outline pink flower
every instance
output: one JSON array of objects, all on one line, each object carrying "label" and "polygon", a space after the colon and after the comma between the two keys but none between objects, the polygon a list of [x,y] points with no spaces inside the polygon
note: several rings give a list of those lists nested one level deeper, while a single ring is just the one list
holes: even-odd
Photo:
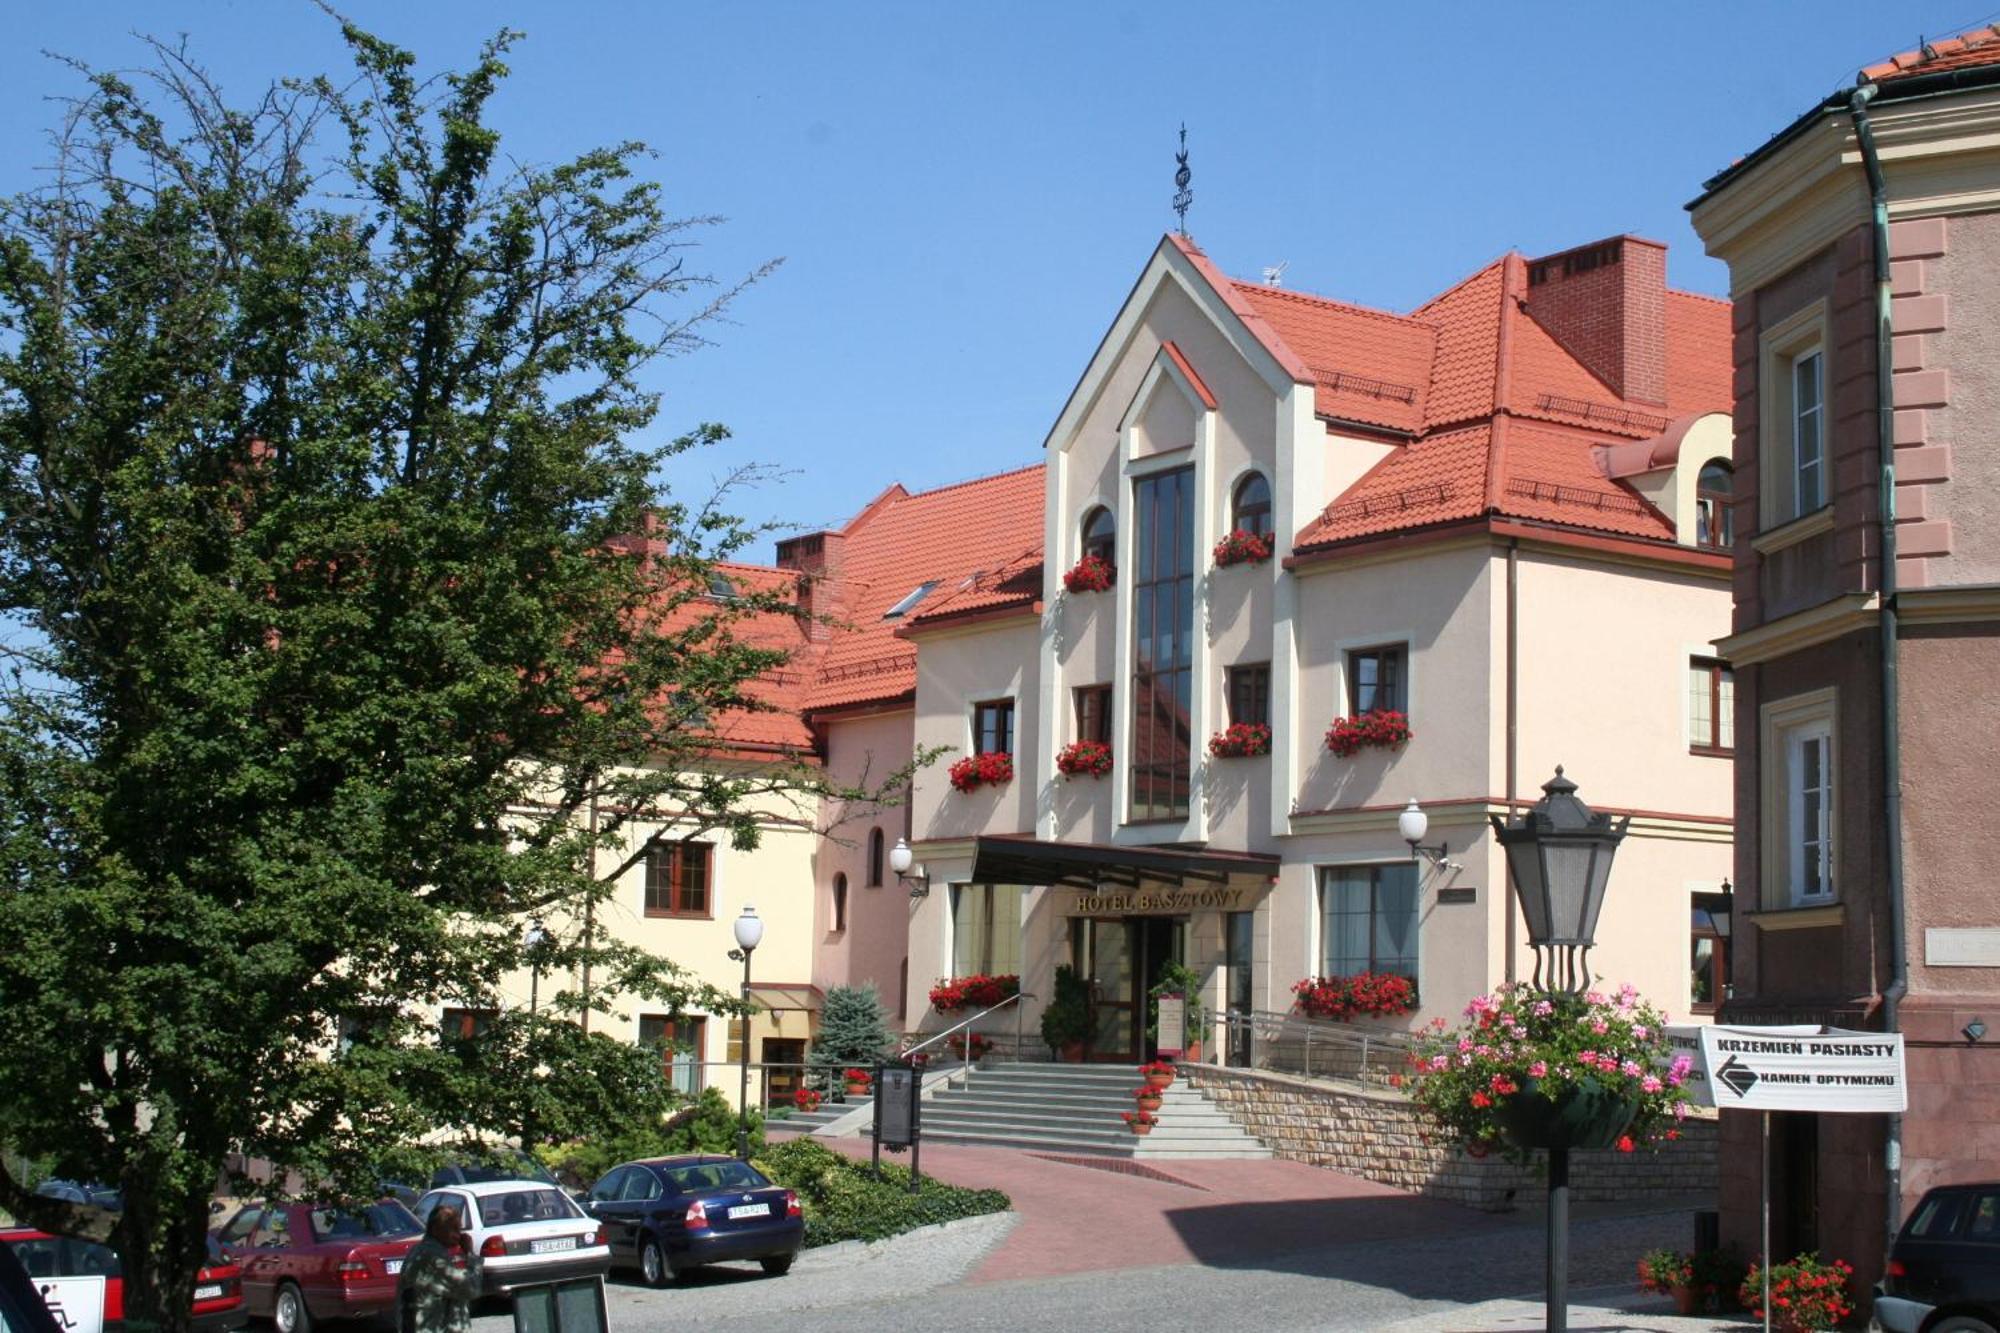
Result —
[{"label": "pink flower", "polygon": [[1684,1120],[1687,1114],[1689,1109],[1686,1103],[1676,1102],[1673,1108],[1673,1114],[1676,1121]]},{"label": "pink flower", "polygon": [[1432,1071],[1443,1071],[1449,1067],[1449,1057],[1443,1054],[1433,1055],[1429,1062],[1429,1066]]},{"label": "pink flower", "polygon": [[1546,1062],[1538,1060],[1531,1063],[1527,1069],[1530,1076],[1538,1079],[1546,1076],[1547,1072]]},{"label": "pink flower", "polygon": [[1643,1024],[1635,1024],[1632,1030],[1635,1037],[1642,1040],[1647,1039],[1650,1035],[1650,1031],[1649,1027]]},{"label": "pink flower", "polygon": [[1684,1077],[1691,1068],[1692,1058],[1683,1052],[1675,1056],[1671,1063],[1670,1072]]},{"label": "pink flower", "polygon": [[1546,1000],[1539,1000],[1532,1005],[1531,1012],[1538,1017],[1546,1017],[1553,1013],[1553,1004]]},{"label": "pink flower", "polygon": [[1578,1058],[1581,1063],[1588,1065],[1594,1065],[1597,1059],[1597,1053],[1593,1050],[1583,1050],[1578,1053]]},{"label": "pink flower", "polygon": [[1594,1033],[1602,1035],[1608,1032],[1608,1025],[1607,1021],[1601,1018],[1596,1018],[1591,1020],[1590,1025]]},{"label": "pink flower", "polygon": [[1587,1004],[1593,1006],[1600,1006],[1607,1003],[1607,998],[1603,993],[1595,991],[1586,992],[1585,999]]},{"label": "pink flower", "polygon": [[1621,1072],[1628,1077],[1640,1077],[1643,1073],[1643,1067],[1635,1061],[1627,1059],[1619,1067]]},{"label": "pink flower", "polygon": [[1474,1044],[1469,1037],[1462,1037],[1458,1039],[1457,1050],[1462,1053],[1468,1052],[1472,1050]]},{"label": "pink flower", "polygon": [[1649,1094],[1661,1092],[1664,1085],[1658,1077],[1653,1075],[1647,1075],[1642,1079],[1641,1084],[1642,1091]]}]

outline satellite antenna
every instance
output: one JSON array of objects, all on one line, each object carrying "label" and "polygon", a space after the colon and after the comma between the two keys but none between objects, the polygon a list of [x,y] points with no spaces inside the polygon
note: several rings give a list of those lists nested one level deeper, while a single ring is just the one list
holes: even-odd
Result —
[{"label": "satellite antenna", "polygon": [[1179,217],[1179,233],[1185,239],[1188,235],[1185,218],[1193,197],[1190,187],[1191,171],[1188,165],[1187,135],[1184,122],[1179,131],[1180,147],[1176,154],[1177,168],[1174,179],[1177,189],[1172,201],[1172,207]]},{"label": "satellite antenna", "polygon": [[1271,287],[1280,287],[1282,276],[1289,265],[1289,261],[1282,261],[1276,265],[1266,266],[1262,269],[1262,276],[1264,284]]}]

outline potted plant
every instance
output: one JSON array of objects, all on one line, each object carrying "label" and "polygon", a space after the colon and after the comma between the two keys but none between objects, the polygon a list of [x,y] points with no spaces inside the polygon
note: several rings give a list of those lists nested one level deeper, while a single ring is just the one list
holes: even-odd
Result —
[{"label": "potted plant", "polygon": [[1747,1266],[1738,1254],[1728,1247],[1696,1251],[1691,1256],[1691,1285],[1695,1292],[1699,1308],[1708,1311],[1717,1311],[1723,1308],[1726,1301],[1733,1301],[1743,1281]]},{"label": "potted plant", "polygon": [[[1847,1288],[1854,1269],[1842,1259],[1824,1263],[1816,1253],[1805,1253],[1788,1262],[1772,1266],[1770,1272],[1771,1326],[1782,1333],[1806,1333],[1838,1327],[1854,1308]],[[1754,1318],[1763,1318],[1763,1272],[1752,1264],[1740,1287],[1738,1297]]]},{"label": "potted plant", "polygon": [[1139,1065],[1138,1070],[1145,1078],[1148,1085],[1162,1091],[1172,1084],[1176,1075],[1176,1068],[1172,1062],[1161,1060]]},{"label": "potted plant", "polygon": [[1269,559],[1274,551],[1270,537],[1235,528],[1219,541],[1213,551],[1214,563],[1219,567],[1261,563]]},{"label": "potted plant", "polygon": [[1692,1256],[1686,1253],[1664,1249],[1657,1249],[1642,1255],[1638,1265],[1639,1286],[1642,1291],[1672,1295],[1678,1313],[1685,1315],[1694,1313],[1698,1303],[1698,1295],[1694,1283]]},{"label": "potted plant", "polygon": [[948,1014],[968,1008],[989,1009],[1018,994],[1020,989],[1018,974],[973,974],[967,976],[940,979],[929,991],[931,1005],[940,1013]]},{"label": "potted plant", "polygon": [[1073,593],[1101,592],[1109,590],[1115,582],[1115,568],[1106,558],[1095,554],[1086,554],[1062,576],[1066,591]]},{"label": "potted plant", "polygon": [[1335,718],[1326,736],[1327,747],[1335,755],[1342,758],[1351,757],[1364,748],[1396,748],[1408,742],[1413,736],[1407,716],[1399,710],[1378,709],[1347,717]]},{"label": "potted plant", "polygon": [[1629,984],[1614,995],[1551,993],[1513,984],[1474,999],[1466,1008],[1467,1023],[1451,1031],[1438,1019],[1420,1034],[1411,1058],[1415,1101],[1420,1111],[1449,1138],[1501,1150],[1518,1163],[1535,1150],[1609,1148],[1630,1152],[1642,1145],[1679,1137],[1678,1125],[1690,1103],[1683,1085],[1692,1061],[1667,1047],[1660,1013],[1640,1002]]},{"label": "potted plant", "polygon": [[1271,728],[1265,723],[1233,723],[1224,731],[1212,735],[1208,745],[1209,755],[1219,758],[1252,757],[1268,755],[1271,745]]},{"label": "potted plant", "polygon": [[1346,1021],[1359,1016],[1395,1017],[1411,1012],[1418,1005],[1414,983],[1399,974],[1365,972],[1348,976],[1308,977],[1294,984],[1293,991],[1297,1008],[1305,1016],[1316,1019]]},{"label": "potted plant", "polygon": [[1055,969],[1051,999],[1041,1018],[1041,1034],[1053,1053],[1063,1060],[1073,1062],[1081,1059],[1083,1044],[1090,1031],[1089,995],[1087,987],[1071,965],[1061,964]]},{"label": "potted plant", "polygon": [[1163,995],[1180,995],[1183,1001],[1184,1029],[1184,1048],[1182,1058],[1195,1061],[1201,1058],[1203,1040],[1207,1034],[1206,1012],[1201,997],[1201,978],[1195,970],[1180,962],[1170,962],[1161,970],[1160,979],[1149,991],[1150,1007],[1148,1034],[1158,1041],[1158,1002]]},{"label": "potted plant", "polygon": [[989,1037],[974,1033],[972,1034],[956,1034],[948,1038],[946,1044],[950,1049],[962,1062],[977,1063],[993,1048],[994,1043]]},{"label": "potted plant", "polygon": [[1145,1136],[1150,1134],[1157,1123],[1157,1116],[1146,1110],[1141,1109],[1122,1113],[1122,1118],[1135,1136]]},{"label": "potted plant", "polygon": [[1005,752],[985,752],[963,758],[953,764],[947,773],[950,784],[959,793],[969,793],[984,785],[995,785],[1010,782],[1014,775],[1012,756]]},{"label": "potted plant", "polygon": [[1134,1090],[1134,1096],[1138,1109],[1150,1113],[1158,1112],[1163,1103],[1163,1090],[1148,1083]]},{"label": "potted plant", "polygon": [[846,1069],[843,1074],[846,1095],[856,1097],[869,1095],[872,1084],[872,1075],[868,1069],[855,1067]]},{"label": "potted plant", "polygon": [[1110,746],[1103,742],[1091,740],[1078,740],[1064,747],[1057,754],[1056,767],[1064,776],[1075,777],[1084,776],[1099,777],[1109,774],[1113,769],[1113,756]]},{"label": "potted plant", "polygon": [[802,1086],[793,1091],[792,1098],[794,1105],[800,1112],[810,1114],[818,1109],[822,1100],[822,1095],[818,1090],[808,1087]]}]

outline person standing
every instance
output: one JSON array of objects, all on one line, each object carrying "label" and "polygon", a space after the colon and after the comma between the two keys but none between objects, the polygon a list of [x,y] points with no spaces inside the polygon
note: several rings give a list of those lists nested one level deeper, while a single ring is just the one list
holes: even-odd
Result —
[{"label": "person standing", "polygon": [[432,1211],[426,1223],[424,1239],[408,1252],[398,1283],[398,1306],[402,1333],[469,1333],[471,1303],[481,1293],[482,1261],[471,1252],[457,1208],[441,1204]]}]

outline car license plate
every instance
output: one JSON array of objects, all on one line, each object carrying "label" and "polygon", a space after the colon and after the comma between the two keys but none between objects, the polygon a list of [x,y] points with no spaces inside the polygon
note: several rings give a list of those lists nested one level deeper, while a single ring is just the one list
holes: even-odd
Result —
[{"label": "car license plate", "polygon": [[727,1214],[730,1219],[764,1216],[768,1216],[770,1211],[769,1205],[765,1203],[758,1203],[731,1207]]},{"label": "car license plate", "polygon": [[574,1250],[577,1246],[577,1240],[574,1236],[531,1241],[530,1252],[538,1254]]},{"label": "car license plate", "polygon": [[402,1271],[404,1263],[402,1259],[386,1260],[384,1266],[387,1274],[392,1275],[398,1274]]},{"label": "car license plate", "polygon": [[194,1291],[194,1300],[208,1300],[220,1298],[223,1294],[223,1287],[219,1284],[211,1284],[197,1287]]}]

